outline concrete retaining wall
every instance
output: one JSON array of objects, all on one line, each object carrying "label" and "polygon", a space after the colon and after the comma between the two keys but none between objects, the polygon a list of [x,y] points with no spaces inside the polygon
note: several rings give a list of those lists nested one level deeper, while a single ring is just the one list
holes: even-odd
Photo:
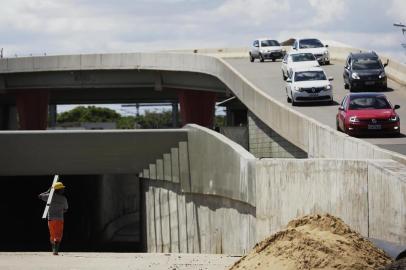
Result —
[{"label": "concrete retaining wall", "polygon": [[115,175],[104,175],[100,176],[100,184],[94,192],[98,192],[97,210],[99,211],[96,214],[98,222],[97,221],[98,226],[92,229],[100,234],[99,242],[130,242],[138,245],[141,241],[140,232],[140,185],[138,177],[136,175],[126,174],[117,174]]},{"label": "concrete retaining wall", "polygon": [[257,185],[256,211],[257,223],[257,241],[258,241],[283,228],[292,218],[312,213],[329,213],[341,218],[355,230],[365,236],[402,244],[406,244],[406,192],[406,166],[390,160],[333,160],[317,159],[305,160],[283,159],[266,159],[257,162],[257,173],[256,177]]},{"label": "concrete retaining wall", "polygon": [[147,252],[204,253],[244,254],[255,242],[255,207],[242,202],[218,196],[188,193],[182,192],[180,184],[166,181],[148,180],[143,180],[146,202]]},{"label": "concrete retaining wall", "polygon": [[[242,254],[253,247],[254,243],[283,228],[291,219],[311,213],[329,213],[341,218],[354,229],[365,236],[405,244],[406,240],[406,210],[404,206],[406,201],[406,166],[392,160],[304,159],[257,159],[230,140],[215,132],[195,125],[188,125],[188,142],[180,142],[177,150],[173,149],[142,172],[146,201],[147,241],[147,250],[153,252],[205,252]],[[176,180],[179,174],[180,180]]]},{"label": "concrete retaining wall", "polygon": [[146,242],[148,252],[172,252],[243,254],[255,244],[255,159],[252,155],[239,145],[216,132],[196,125],[187,125],[188,141],[180,142],[178,147],[171,149],[170,153],[164,154],[139,175],[143,180],[143,189],[145,196]]}]

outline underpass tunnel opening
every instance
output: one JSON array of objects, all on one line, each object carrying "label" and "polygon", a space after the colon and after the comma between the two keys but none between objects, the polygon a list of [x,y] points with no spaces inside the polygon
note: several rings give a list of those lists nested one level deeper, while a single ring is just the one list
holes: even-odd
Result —
[{"label": "underpass tunnel opening", "polygon": [[[126,175],[116,174],[114,175],[61,175],[60,178],[66,187],[65,194],[69,205],[69,209],[65,216],[63,237],[61,245],[61,251],[79,252],[142,252],[140,216],[140,189],[138,177],[134,175]],[[0,197],[0,211],[2,218],[0,224],[0,251],[50,251],[49,234],[47,220],[41,218],[45,207],[45,202],[39,199],[38,195],[48,189],[52,182],[53,176],[0,176],[3,193]]]}]

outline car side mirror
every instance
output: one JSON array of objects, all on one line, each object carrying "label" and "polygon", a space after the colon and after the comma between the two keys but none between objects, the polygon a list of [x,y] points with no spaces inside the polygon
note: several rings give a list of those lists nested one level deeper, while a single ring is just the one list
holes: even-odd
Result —
[{"label": "car side mirror", "polygon": [[335,79],[333,77],[329,77],[328,79],[329,81],[333,81]]},{"label": "car side mirror", "polygon": [[339,106],[338,109],[340,111],[344,111],[344,107],[343,106]]},{"label": "car side mirror", "polygon": [[328,48],[329,47],[326,43],[325,47]]},{"label": "car side mirror", "polygon": [[388,66],[389,62],[389,59],[387,59],[387,62],[383,65],[384,67]]},{"label": "car side mirror", "polygon": [[291,83],[292,81],[291,77],[290,79],[289,77],[286,81],[287,83]]},{"label": "car side mirror", "polygon": [[260,45],[255,45],[253,46],[258,48],[259,46]]},{"label": "car side mirror", "polygon": [[396,110],[400,108],[400,105],[394,105],[394,110]]}]

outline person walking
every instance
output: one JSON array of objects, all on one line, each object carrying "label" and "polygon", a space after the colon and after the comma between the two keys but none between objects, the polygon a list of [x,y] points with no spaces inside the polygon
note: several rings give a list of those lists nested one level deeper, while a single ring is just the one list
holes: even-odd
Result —
[{"label": "person walking", "polygon": [[[64,222],[64,214],[68,209],[68,203],[66,197],[62,194],[64,194],[65,187],[62,182],[55,182],[52,187],[55,189],[49,208],[48,217],[48,224],[50,236],[50,243],[51,241],[53,255],[58,255],[59,248],[62,238],[63,234]],[[47,203],[51,188],[47,191],[39,194],[39,198]]]}]

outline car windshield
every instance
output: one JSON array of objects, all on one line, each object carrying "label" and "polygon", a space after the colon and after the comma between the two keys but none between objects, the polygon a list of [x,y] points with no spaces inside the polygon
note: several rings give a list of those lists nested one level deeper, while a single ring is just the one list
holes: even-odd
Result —
[{"label": "car windshield", "polygon": [[294,62],[311,61],[315,61],[316,60],[315,56],[311,53],[303,53],[299,54],[295,54],[291,55],[293,63]]},{"label": "car windshield", "polygon": [[322,71],[304,71],[302,72],[296,72],[294,78],[296,82],[301,81],[309,81],[322,80],[326,80],[326,76],[324,72]]},{"label": "car windshield", "polygon": [[317,39],[304,39],[300,41],[300,42],[299,48],[315,48],[324,47],[322,43]]},{"label": "car windshield", "polygon": [[382,96],[377,96],[379,97],[352,97],[349,104],[349,109],[352,110],[359,110],[378,109],[390,109],[391,107],[389,103],[386,98]]},{"label": "car windshield", "polygon": [[381,65],[378,59],[355,59],[353,62],[352,66],[353,70],[365,70],[376,69],[380,69],[381,67]]},{"label": "car windshield", "polygon": [[276,46],[280,46],[279,42],[275,40],[262,40],[261,43],[261,47]]}]

